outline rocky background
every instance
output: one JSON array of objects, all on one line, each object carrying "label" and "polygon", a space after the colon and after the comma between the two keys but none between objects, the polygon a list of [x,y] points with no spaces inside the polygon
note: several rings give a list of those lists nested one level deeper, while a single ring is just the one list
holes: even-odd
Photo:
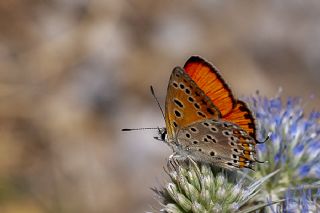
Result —
[{"label": "rocky background", "polygon": [[255,1],[245,0],[237,1],[203,0],[196,1],[168,0],[157,1],[143,0],[72,1],[64,0],[12,0],[0,2],[0,196],[0,213],[81,212],[99,213],[105,212],[112,213],[153,211],[159,206],[150,187],[161,186],[165,181],[163,167],[171,151],[166,145],[153,139],[158,131],[121,132],[120,128],[149,127],[165,126],[160,112],[150,93],[149,86],[153,84],[160,102],[164,104],[168,79],[174,66],[181,65],[192,55],[201,55],[216,65],[237,96],[253,95],[258,89],[263,95],[274,96],[282,86],[284,96],[303,96],[307,108],[319,110],[320,58],[320,1],[285,0]]}]

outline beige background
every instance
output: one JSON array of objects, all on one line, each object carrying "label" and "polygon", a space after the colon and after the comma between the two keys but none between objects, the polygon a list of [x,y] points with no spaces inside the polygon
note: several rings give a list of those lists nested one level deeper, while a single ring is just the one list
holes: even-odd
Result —
[{"label": "beige background", "polygon": [[285,96],[302,96],[308,109],[319,109],[320,57],[320,1],[284,0],[258,1],[243,0],[239,1],[205,0],[191,1],[165,0],[161,1],[139,0],[78,1],[58,0],[33,0],[27,1],[11,0],[0,3],[0,163],[0,212],[9,213],[70,212],[144,212],[158,206],[150,187],[158,186],[165,182],[162,168],[171,151],[166,145],[154,140],[157,131],[146,131],[123,133],[119,129],[129,127],[162,127],[164,122],[154,100],[150,94],[149,86],[153,85],[162,104],[165,98],[168,79],[174,66],[183,64],[188,57],[194,54],[202,56],[215,64],[236,95],[253,95],[257,89],[264,95],[274,96],[281,85]]}]

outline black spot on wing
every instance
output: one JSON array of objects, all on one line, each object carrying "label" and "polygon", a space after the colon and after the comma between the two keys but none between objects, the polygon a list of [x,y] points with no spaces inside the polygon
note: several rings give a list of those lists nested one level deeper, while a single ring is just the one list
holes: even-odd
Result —
[{"label": "black spot on wing", "polygon": [[174,102],[178,107],[183,108],[184,106],[181,101],[177,100],[179,99],[174,99]]},{"label": "black spot on wing", "polygon": [[180,118],[181,116],[181,114],[178,110],[174,110],[174,112],[176,116],[176,117]]},{"label": "black spot on wing", "polygon": [[212,115],[214,115],[215,114],[213,110],[211,108],[207,108],[207,112]]}]

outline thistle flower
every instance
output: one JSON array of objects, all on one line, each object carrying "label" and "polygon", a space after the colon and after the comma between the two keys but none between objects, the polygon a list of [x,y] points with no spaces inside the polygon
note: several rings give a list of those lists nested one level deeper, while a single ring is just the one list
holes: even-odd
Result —
[{"label": "thistle flower", "polygon": [[182,164],[177,162],[169,164],[167,172],[171,179],[171,181],[161,190],[153,189],[159,195],[163,207],[162,211],[170,213],[196,212],[234,212],[240,209],[250,199],[256,195],[265,181],[274,174],[274,173],[255,181],[247,179],[244,174],[240,175],[240,173],[228,171],[212,167],[211,165],[200,163],[196,163],[190,158],[188,162]]},{"label": "thistle flower", "polygon": [[284,202],[280,203],[271,208],[273,213],[282,212],[287,212],[291,213],[300,212],[307,213],[316,212],[320,212],[320,205],[318,200],[320,196],[320,191],[319,184],[313,184],[309,185],[303,185],[296,188],[292,188],[288,189],[285,193],[285,197]]},{"label": "thistle flower", "polygon": [[258,146],[258,159],[267,160],[267,163],[257,165],[256,172],[251,174],[256,177],[263,177],[280,168],[280,172],[273,176],[266,186],[266,190],[270,193],[272,199],[278,199],[284,197],[283,194],[289,186],[295,186],[315,182],[320,176],[320,113],[315,111],[312,112],[306,117],[302,105],[302,99],[298,98],[289,98],[284,103],[279,96],[269,99],[258,94],[247,99],[250,106],[256,116],[258,127],[258,139],[263,140],[269,132],[271,134],[270,141]]},{"label": "thistle flower", "polygon": [[302,187],[302,189],[298,191],[288,190],[286,193],[286,197],[285,195],[286,200],[284,204],[284,210],[287,212],[319,212],[320,210],[320,205],[318,202],[317,204],[317,199],[319,196],[319,190],[318,188],[318,193],[315,195],[312,194],[312,190],[310,189],[304,190]]}]

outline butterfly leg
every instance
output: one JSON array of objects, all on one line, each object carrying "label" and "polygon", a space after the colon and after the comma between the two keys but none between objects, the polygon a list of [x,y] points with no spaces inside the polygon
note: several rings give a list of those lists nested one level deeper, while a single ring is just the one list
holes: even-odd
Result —
[{"label": "butterfly leg", "polygon": [[169,156],[169,161],[176,160],[184,160],[187,158],[184,156],[180,155],[176,152],[175,152]]},{"label": "butterfly leg", "polygon": [[169,157],[169,161],[170,161],[174,158],[177,153],[176,152],[172,153]]},{"label": "butterfly leg", "polygon": [[188,158],[185,156],[180,155],[176,152],[174,152],[174,153],[170,155],[168,161],[167,165],[177,165],[175,166],[179,165],[179,161],[184,161]]},{"label": "butterfly leg", "polygon": [[170,155],[167,163],[167,167],[170,168],[176,168],[178,165],[178,163],[176,159],[176,154],[177,154],[175,151],[174,153]]}]

